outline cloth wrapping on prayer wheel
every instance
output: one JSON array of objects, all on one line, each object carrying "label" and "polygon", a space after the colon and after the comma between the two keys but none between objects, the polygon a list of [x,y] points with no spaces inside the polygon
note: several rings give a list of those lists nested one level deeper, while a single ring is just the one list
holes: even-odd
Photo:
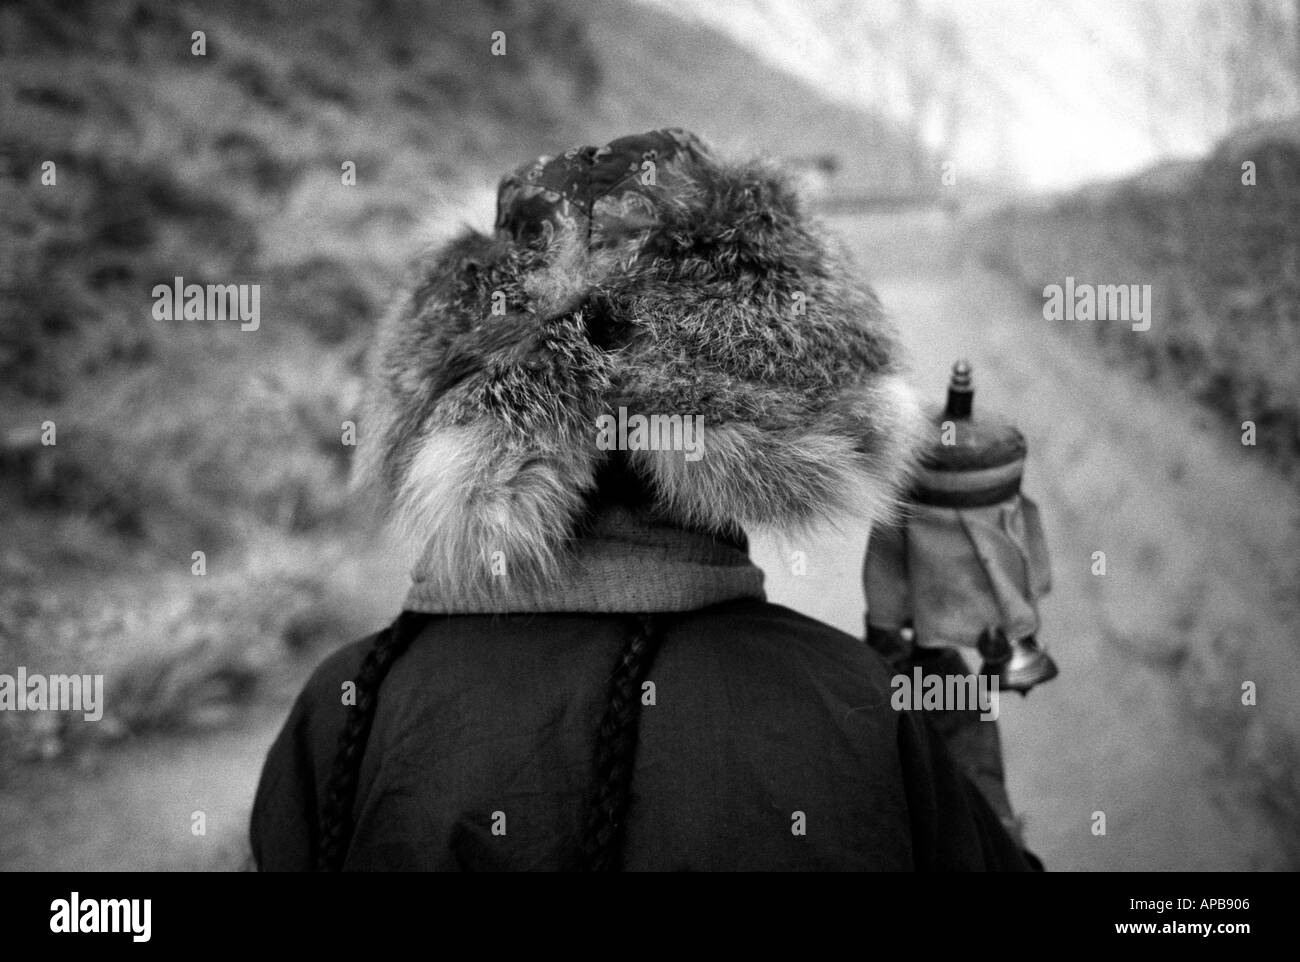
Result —
[{"label": "cloth wrapping on prayer wheel", "polygon": [[902,522],[872,530],[864,572],[870,641],[895,653],[908,647],[973,649],[983,656],[985,670],[999,675],[1002,687],[1023,692],[1055,675],[1057,668],[1035,640],[1039,625],[1037,602],[1050,588],[1050,565],[1037,505],[1020,492],[1027,450],[1024,437],[1012,424],[994,416],[973,416],[970,367],[961,361],[954,367],[947,405],[932,417],[934,441],[923,453]]}]

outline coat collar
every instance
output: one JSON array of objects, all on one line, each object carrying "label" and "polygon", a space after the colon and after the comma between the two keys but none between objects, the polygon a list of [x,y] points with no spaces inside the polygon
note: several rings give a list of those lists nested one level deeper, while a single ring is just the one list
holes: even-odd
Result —
[{"label": "coat collar", "polygon": [[611,613],[688,611],[743,598],[765,599],[762,571],[750,560],[744,538],[732,543],[704,532],[687,530],[658,520],[648,510],[620,505],[603,505],[573,542],[557,577],[546,582],[511,577],[509,559],[499,553],[486,559],[491,572],[486,592],[473,596],[452,588],[439,576],[441,565],[429,561],[437,552],[426,552],[413,573],[413,584],[404,602],[407,610],[441,614],[575,612]]}]

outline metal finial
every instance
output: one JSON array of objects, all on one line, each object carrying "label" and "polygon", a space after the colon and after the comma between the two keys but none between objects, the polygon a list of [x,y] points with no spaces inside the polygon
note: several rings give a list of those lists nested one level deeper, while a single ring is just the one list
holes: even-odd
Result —
[{"label": "metal finial", "polygon": [[949,388],[945,416],[952,418],[970,418],[972,409],[973,390],[972,367],[966,359],[960,359],[953,365]]}]

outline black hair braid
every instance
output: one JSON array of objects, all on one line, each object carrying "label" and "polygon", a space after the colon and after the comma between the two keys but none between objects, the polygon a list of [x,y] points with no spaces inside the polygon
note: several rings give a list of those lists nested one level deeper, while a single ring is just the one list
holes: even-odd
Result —
[{"label": "black hair braid", "polygon": [[[614,871],[620,867],[624,825],[631,798],[631,786],[639,734],[641,686],[656,656],[661,638],[650,615],[636,615],[635,629],[624,645],[609,684],[606,708],[597,733],[595,753],[595,788],[592,793],[579,846],[579,869],[586,871]],[[352,808],[355,801],[361,761],[373,722],[379,688],[392,665],[429,621],[429,614],[405,611],[377,637],[356,675],[356,701],[339,735],[336,752],[322,810],[322,825],[316,866],[322,871],[340,871],[352,829]]]},{"label": "black hair braid", "polygon": [[358,784],[361,761],[373,722],[379,688],[393,663],[406,649],[427,623],[431,616],[421,612],[403,611],[388,627],[379,633],[361,665],[356,678],[356,700],[339,735],[336,752],[322,808],[320,840],[316,864],[320,871],[340,871],[351,834],[352,815]]},{"label": "black hair braid", "polygon": [[598,729],[595,752],[595,788],[591,797],[579,846],[579,869],[583,871],[616,871],[621,867],[622,845],[626,817],[631,801],[631,786],[638,743],[642,685],[658,650],[661,638],[651,614],[637,615],[636,629],[627,640],[609,684],[605,713]]}]

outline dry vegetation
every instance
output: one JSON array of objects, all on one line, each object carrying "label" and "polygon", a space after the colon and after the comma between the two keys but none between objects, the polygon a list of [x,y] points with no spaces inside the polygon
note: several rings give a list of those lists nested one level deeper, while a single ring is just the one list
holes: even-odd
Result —
[{"label": "dry vegetation", "polygon": [[[5,271],[0,334],[0,488],[0,668],[106,673],[109,708],[100,726],[64,726],[61,716],[5,713],[0,742],[24,755],[53,756],[74,731],[109,737],[211,722],[248,695],[265,667],[298,649],[338,643],[374,624],[373,580],[349,561],[366,550],[365,521],[345,486],[350,452],[341,442],[341,422],[354,416],[365,343],[376,316],[459,183],[484,163],[578,109],[599,68],[575,18],[549,4],[328,3],[305,12],[270,3],[32,3],[3,10]],[[193,283],[258,283],[262,291],[260,330],[241,333],[236,322],[154,321],[150,289],[178,275]],[[482,53],[493,28],[515,37],[516,56],[497,59],[487,84]],[[357,187],[341,185],[342,161],[357,164]],[[206,32],[207,56],[191,55],[192,31]],[[40,424],[55,422],[57,445],[39,444]],[[190,573],[195,549],[207,553],[207,576]],[[44,161],[56,163],[56,185],[39,184]]]},{"label": "dry vegetation", "polygon": [[[1257,442],[1283,470],[1293,473],[1300,463],[1300,236],[1300,117],[1248,129],[1222,143],[1212,155],[1198,163],[1171,166],[1113,185],[1084,190],[1034,206],[1018,204],[1007,207],[984,223],[978,246],[989,263],[1021,280],[1037,300],[1046,284],[1063,284],[1065,276],[1096,284],[1152,284],[1154,309],[1151,331],[1134,334],[1127,324],[1103,321],[1093,324],[1099,343],[1111,357],[1213,409],[1236,426],[1249,419],[1257,425]],[[1256,186],[1243,185],[1243,162],[1255,164]]]}]

